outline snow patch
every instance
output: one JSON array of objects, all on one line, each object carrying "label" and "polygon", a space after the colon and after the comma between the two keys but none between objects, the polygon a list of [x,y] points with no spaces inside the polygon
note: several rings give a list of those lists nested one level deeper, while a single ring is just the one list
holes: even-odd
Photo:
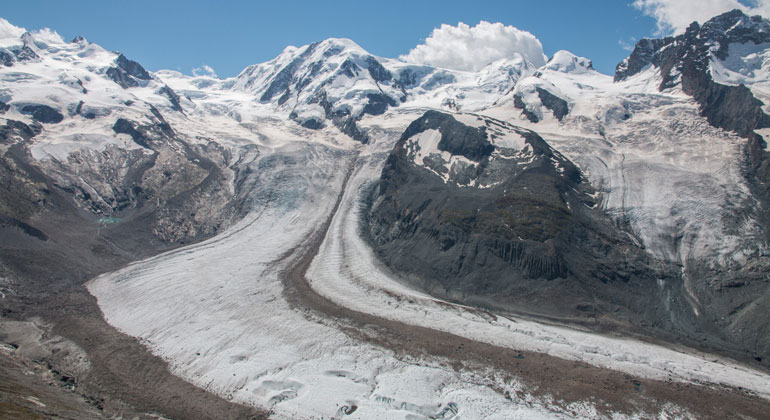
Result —
[{"label": "snow patch", "polygon": [[[454,155],[449,152],[439,150],[438,145],[442,136],[439,130],[433,129],[428,129],[411,137],[406,141],[405,146],[408,155],[416,165],[429,170],[438,176],[442,178],[445,183],[450,181],[451,173],[456,170],[460,170],[467,166],[474,166],[478,163],[460,155]],[[442,171],[435,162],[431,162],[425,159],[440,159]]]},{"label": "snow patch", "polygon": [[554,54],[554,55],[548,62],[545,67],[548,70],[569,73],[585,73],[593,70],[591,60],[581,57],[579,57],[565,50],[560,50]]}]

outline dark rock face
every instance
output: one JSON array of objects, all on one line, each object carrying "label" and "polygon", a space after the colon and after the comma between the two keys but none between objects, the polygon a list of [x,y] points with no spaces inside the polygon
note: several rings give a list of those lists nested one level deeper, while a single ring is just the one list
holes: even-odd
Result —
[{"label": "dark rock face", "polygon": [[[325,90],[321,89],[314,94],[309,103],[317,103],[324,109],[325,117],[328,120],[343,133],[355,140],[365,144],[369,142],[369,135],[358,127],[357,122],[360,117],[354,117],[346,110],[334,111],[332,103],[329,101]],[[323,127],[323,123],[319,122],[315,123],[311,122],[309,126],[304,124],[306,128],[319,129]],[[369,110],[376,112],[379,105],[375,105]],[[382,94],[385,99],[382,100],[392,99]],[[375,102],[379,99],[378,95],[375,95]]]},{"label": "dark rock face", "polygon": [[381,94],[369,93],[367,96],[368,102],[363,109],[363,114],[376,115],[381,115],[387,110],[388,106],[394,107],[397,106],[397,102],[392,98],[385,94]]},{"label": "dark rock face", "polygon": [[411,88],[418,85],[424,76],[424,74],[420,74],[419,72],[409,68],[406,68],[399,73],[398,84],[404,88]]},{"label": "dark rock face", "polygon": [[709,78],[703,77],[703,73],[697,73],[683,79],[683,87],[687,93],[691,93],[696,100],[701,104],[701,112],[712,125],[734,132],[743,137],[749,137],[755,129],[770,127],[770,117],[762,111],[762,102],[755,98],[749,89],[744,86],[729,86],[716,83]]},{"label": "dark rock face", "polygon": [[387,82],[392,80],[393,76],[388,70],[383,67],[381,63],[371,56],[367,56],[365,60],[368,66],[368,70],[371,77],[376,81],[380,83]]},{"label": "dark rock face", "polygon": [[471,127],[461,123],[449,114],[431,110],[426,112],[421,118],[410,124],[402,136],[402,140],[408,139],[414,135],[429,129],[439,130],[441,138],[438,144],[438,150],[449,152],[454,155],[459,155],[475,161],[479,161],[490,156],[494,148],[488,139],[485,128]]},{"label": "dark rock face", "polygon": [[260,98],[260,102],[268,102],[280,93],[288,98],[291,84],[298,82],[295,78],[295,74],[304,61],[314,52],[319,43],[313,43],[287,66],[282,69],[273,79],[272,83],[270,85]]},{"label": "dark rock face", "polygon": [[116,62],[117,66],[127,74],[137,79],[142,80],[150,80],[151,78],[150,74],[137,62],[127,59],[122,53],[117,57]]},{"label": "dark rock face", "polygon": [[[138,149],[128,150],[117,147],[108,147],[102,151],[85,149],[74,152],[63,162],[55,160],[31,163],[43,166],[41,178],[46,180],[47,188],[59,194],[68,203],[95,215],[120,217],[138,224],[136,228],[164,243],[186,242],[200,236],[214,233],[238,216],[239,208],[233,206],[234,199],[228,186],[233,177],[229,168],[231,157],[229,151],[214,143],[204,144],[190,144],[179,138],[157,109],[151,109],[148,122],[139,123],[123,118],[116,120],[112,128],[116,133],[127,134],[138,144],[152,151]],[[26,139],[36,134],[33,127],[6,127],[7,136],[23,147]],[[11,213],[9,216],[34,226],[27,218]],[[33,160],[20,148],[22,162]]]},{"label": "dark rock face", "polygon": [[711,76],[709,66],[711,54],[722,60],[728,56],[729,45],[733,43],[770,43],[770,22],[758,16],[750,17],[736,9],[711,19],[702,26],[692,23],[685,33],[679,36],[656,40],[641,40],[629,58],[618,65],[615,80],[623,80],[637,73],[649,65],[659,67],[663,76],[661,90],[675,85],[680,74],[682,90],[692,96],[700,106],[701,113],[713,126],[732,131],[749,140],[746,149],[749,165],[748,175],[765,189],[770,188],[770,156],[765,150],[765,141],[753,130],[770,127],[770,117],[762,111],[763,103],[753,96],[752,92],[744,86],[729,86],[716,83]]},{"label": "dark rock face", "polygon": [[[96,303],[82,284],[99,274],[117,269],[131,261],[152,256],[190,241],[199,240],[224,228],[237,216],[239,206],[231,201],[226,175],[233,163],[217,146],[191,146],[191,151],[214,163],[200,183],[200,171],[191,172],[196,163],[179,157],[171,150],[160,151],[171,155],[163,158],[173,166],[155,165],[156,158],[140,151],[107,147],[104,151],[83,150],[70,155],[67,162],[36,161],[26,148],[40,131],[40,125],[8,120],[0,125],[0,143],[7,145],[0,154],[0,274],[4,279],[2,310],[4,319],[22,320],[34,316],[56,324],[53,335],[76,338],[89,355],[89,374],[73,378],[67,364],[61,365],[59,356],[36,356],[35,367],[52,376],[44,383],[37,374],[25,383],[31,365],[25,364],[19,375],[10,374],[9,363],[3,362],[3,418],[18,418],[14,404],[8,404],[8,389],[17,390],[23,399],[31,393],[46,401],[45,412],[18,411],[22,417],[102,418],[110,412],[109,401],[114,401],[118,408],[115,413],[143,416],[150,406],[154,414],[160,410],[156,401],[136,399],[124,383],[132,383],[139,394],[147,394],[147,386],[157,386],[158,392],[178,392],[179,397],[161,410],[180,418],[201,417],[199,408],[178,410],[179,401],[198,393],[194,399],[204,401],[200,407],[220,404],[189,384],[179,389],[161,375],[168,370],[163,362],[153,365],[141,352],[123,357],[123,363],[114,363],[114,351],[104,351],[103,343],[111,343],[119,354],[131,353],[130,346],[140,346],[126,336],[121,337],[103,321]],[[262,418],[252,411],[228,411],[227,406],[217,405],[205,417]],[[107,225],[100,224],[99,217],[113,215],[120,222]],[[53,398],[47,389],[61,389],[62,395],[72,395],[71,399]],[[139,382],[124,374],[142,365]],[[105,390],[101,377],[111,384],[117,376],[121,385]],[[105,353],[109,361],[99,365],[95,355]],[[99,343],[89,349],[88,342]],[[127,397],[135,409],[126,405]],[[65,350],[63,358],[73,354]],[[75,384],[79,392],[70,392]]]},{"label": "dark rock face", "polygon": [[712,18],[701,26],[695,21],[688,28],[684,34],[674,37],[668,37],[661,39],[643,39],[638,42],[631,55],[616,67],[615,81],[620,81],[637,74],[649,65],[660,68],[664,79],[662,88],[669,85],[676,76],[671,70],[681,70],[688,66],[701,71],[707,71],[709,54],[713,52],[716,57],[723,60],[728,56],[729,44],[736,43],[740,44],[751,43],[757,44],[770,42],[770,23],[759,16],[749,17],[739,10],[734,10]]},{"label": "dark rock face", "polygon": [[359,66],[355,64],[352,60],[347,59],[340,65],[339,74],[344,75],[350,78],[354,78],[358,75],[361,70]]},{"label": "dark rock face", "polygon": [[309,119],[301,123],[301,126],[314,130],[318,130],[323,128],[324,126],[323,122],[316,119]]},{"label": "dark rock face", "polygon": [[25,40],[25,44],[21,46],[17,46],[8,48],[0,48],[0,65],[7,67],[13,66],[15,62],[34,61],[39,59],[39,56],[27,45]]},{"label": "dark rock face", "polygon": [[160,113],[153,107],[151,109],[155,122],[154,124],[142,125],[120,117],[113,125],[113,131],[119,134],[126,134],[130,135],[133,141],[142,147],[154,150],[166,144],[172,140],[174,136],[173,130]]},{"label": "dark rock face", "polygon": [[135,124],[131,121],[123,118],[119,118],[112,127],[114,132],[120,134],[126,134],[130,135],[135,142],[141,146],[146,148],[150,148],[145,136],[141,133],[135,128]]},{"label": "dark rock face", "polygon": [[[655,283],[660,279],[673,280],[677,268],[653,259],[637,246],[602,213],[592,209],[591,187],[584,183],[579,170],[535,133],[487,118],[482,128],[466,126],[447,114],[429,111],[409,126],[387,159],[379,183],[373,190],[366,218],[365,231],[377,254],[387,265],[430,293],[469,304],[556,316],[594,317],[607,315],[639,325],[649,321],[675,327],[660,304],[662,289]],[[442,134],[437,148],[476,161],[470,175],[487,188],[466,187],[459,183],[446,182],[429,169],[415,164],[410,158],[410,137],[430,129],[437,130]],[[524,138],[531,155],[519,156],[510,149],[496,149],[488,138],[501,131],[514,131]]]},{"label": "dark rock face", "polygon": [[165,85],[159,90],[159,93],[167,97],[171,104],[173,110],[180,112],[184,112],[181,106],[180,98],[169,86]]},{"label": "dark rock face", "polygon": [[35,128],[18,121],[8,120],[5,125],[0,126],[0,144],[9,145],[6,152],[0,155],[0,233],[0,242],[6,246],[10,240],[11,244],[20,237],[26,240],[33,238],[35,243],[47,240],[47,235],[31,223],[30,218],[49,207],[52,197],[52,191],[38,171],[28,165],[25,161],[24,145],[40,132]]},{"label": "dark rock face", "polygon": [[30,126],[19,121],[13,120],[7,120],[4,126],[0,126],[0,144],[10,144],[27,141],[41,132],[41,126],[37,125]]},{"label": "dark rock face", "polygon": [[[565,100],[538,86],[536,90],[539,99],[543,106],[552,112],[552,113],[560,122],[569,112],[569,105]],[[536,123],[540,122],[541,120],[540,116],[536,113],[529,109],[519,94],[514,96],[514,107],[521,110],[523,115],[531,122]]]},{"label": "dark rock face", "polygon": [[12,54],[8,51],[4,49],[0,49],[0,65],[7,67],[13,66],[15,59],[14,60],[14,55]]},{"label": "dark rock face", "polygon": [[649,39],[645,38],[638,41],[630,56],[622,62],[617,65],[614,78],[616,82],[626,79],[641,72],[647,66],[651,64],[660,65],[662,60],[659,53],[663,46],[671,45],[675,41],[671,36],[664,39]]},{"label": "dark rock face", "polygon": [[47,105],[34,104],[32,105],[25,105],[20,110],[21,113],[30,115],[37,121],[43,123],[58,123],[63,120],[63,116],[60,111]]},{"label": "dark rock face", "polygon": [[84,103],[84,101],[80,100],[74,110],[74,115],[82,115],[82,110]]},{"label": "dark rock face", "polygon": [[344,119],[338,119],[336,118],[332,120],[335,125],[339,128],[341,132],[347,135],[353,139],[362,143],[363,144],[367,144],[369,141],[369,137],[367,133],[359,128],[357,124],[357,118],[351,116]]},{"label": "dark rock face", "polygon": [[127,88],[139,86],[144,82],[149,81],[151,78],[150,74],[138,63],[128,59],[122,54],[120,54],[115,61],[116,65],[115,67],[110,67],[106,73],[108,77],[123,88]]},{"label": "dark rock face", "polygon": [[33,61],[39,59],[39,57],[32,49],[25,45],[20,49],[14,52],[18,61]]},{"label": "dark rock face", "polygon": [[514,107],[518,109],[522,110],[522,113],[530,122],[537,123],[540,121],[540,117],[536,114],[528,109],[526,105],[521,96],[517,94],[514,97]]},{"label": "dark rock face", "polygon": [[553,115],[560,121],[568,114],[569,110],[568,103],[563,99],[555,95],[544,89],[537,87],[536,90],[541,101],[543,105],[547,108],[552,111]]}]

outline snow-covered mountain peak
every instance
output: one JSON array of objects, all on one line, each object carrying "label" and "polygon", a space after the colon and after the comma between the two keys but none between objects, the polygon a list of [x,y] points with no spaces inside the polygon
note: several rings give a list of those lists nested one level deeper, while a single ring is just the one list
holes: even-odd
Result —
[{"label": "snow-covered mountain peak", "polygon": [[267,62],[249,66],[236,77],[232,89],[254,93],[262,103],[277,103],[279,106],[285,104],[293,95],[296,99],[301,92],[310,92],[313,86],[317,87],[341,74],[355,79],[361,68],[367,69],[371,66],[380,67],[378,61],[352,40],[333,38],[299,47],[287,48],[275,58]]},{"label": "snow-covered mountain peak", "polygon": [[481,79],[497,78],[509,76],[513,77],[517,80],[522,77],[533,73],[537,70],[537,66],[518,53],[512,57],[498,60],[489,64],[476,73],[478,74]]},{"label": "snow-covered mountain peak", "polygon": [[554,54],[554,55],[546,64],[545,69],[555,71],[570,73],[584,73],[594,71],[592,65],[592,61],[586,58],[577,56],[566,50],[560,50]]},{"label": "snow-covered mountain peak", "polygon": [[655,79],[659,91],[680,91],[694,99],[699,105],[701,115],[706,116],[712,125],[748,137],[755,130],[770,126],[770,120],[765,105],[770,94],[770,85],[767,77],[770,73],[770,62],[768,55],[770,48],[770,21],[757,16],[749,17],[737,9],[712,18],[701,26],[694,21],[682,35],[660,39],[644,39],[639,42],[630,56],[616,67],[615,81],[627,80],[638,75],[647,75],[650,80]]},{"label": "snow-covered mountain peak", "polygon": [[319,42],[318,49],[322,51],[339,51],[339,53],[346,52],[365,54],[369,54],[366,50],[354,41],[348,38],[329,38]]},{"label": "snow-covered mountain peak", "polygon": [[[678,83],[677,78],[683,68],[690,66],[699,72],[709,66],[709,61],[713,58],[723,61],[728,59],[731,48],[736,45],[745,45],[760,46],[770,42],[770,22],[760,16],[749,16],[737,9],[712,18],[701,26],[696,22],[690,25],[683,35],[661,39],[643,39],[638,42],[630,56],[618,65],[615,77],[616,81],[625,79],[639,73],[650,65],[661,69],[663,78],[662,90]],[[737,47],[743,51],[745,48]]]},{"label": "snow-covered mountain peak", "polygon": [[748,16],[739,11],[735,10],[719,16],[704,24],[698,36],[707,38],[709,43],[708,66],[709,72],[714,81],[721,84],[732,86],[746,85],[754,95],[768,103],[766,99],[770,93],[770,21],[759,16]]},{"label": "snow-covered mountain peak", "polygon": [[758,36],[763,36],[760,34],[770,34],[770,22],[760,16],[750,16],[737,9],[730,11],[717,16],[704,23],[699,29],[697,25],[692,25],[687,31],[698,31],[698,37],[716,41],[726,38],[730,42],[744,43],[750,41],[756,41]]}]

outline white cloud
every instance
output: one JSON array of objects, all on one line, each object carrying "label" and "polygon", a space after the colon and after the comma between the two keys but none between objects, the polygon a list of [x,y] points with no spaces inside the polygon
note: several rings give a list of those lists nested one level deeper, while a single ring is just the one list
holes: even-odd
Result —
[{"label": "white cloud", "polygon": [[623,40],[618,40],[618,44],[623,50],[627,51],[631,51],[634,49],[634,45],[633,45],[629,42],[627,42]]},{"label": "white cloud", "polygon": [[194,68],[193,67],[192,72],[194,76],[205,76],[214,77],[214,78],[218,77],[213,68],[208,65],[204,64],[200,67]]},{"label": "white cloud", "polygon": [[407,54],[400,57],[404,61],[458,70],[473,71],[479,70],[490,63],[503,58],[513,58],[517,53],[537,66],[545,65],[547,59],[543,52],[542,44],[535,36],[528,32],[500,23],[491,23],[482,20],[478,25],[472,27],[461,22],[456,26],[444,24],[439,28],[435,28],[423,44],[418,45]]},{"label": "white cloud", "polygon": [[0,39],[17,39],[27,30],[16,26],[4,19],[0,17]]},{"label": "white cloud", "polygon": [[43,29],[36,31],[33,33],[35,41],[43,43],[47,45],[56,44],[61,44],[65,42],[60,35],[55,31],[48,28],[43,28]]},{"label": "white cloud", "polygon": [[770,0],[757,0],[740,2],[736,0],[635,0],[633,6],[645,14],[656,19],[659,35],[675,34],[684,32],[687,27],[694,21],[702,23],[719,14],[735,9],[739,9],[750,15],[761,15],[765,17],[770,17]]}]

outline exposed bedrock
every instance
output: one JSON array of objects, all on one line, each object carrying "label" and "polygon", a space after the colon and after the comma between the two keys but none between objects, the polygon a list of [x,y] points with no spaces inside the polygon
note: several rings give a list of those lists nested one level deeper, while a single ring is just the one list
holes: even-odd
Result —
[{"label": "exposed bedrock", "polygon": [[732,86],[715,82],[712,76],[710,63],[712,59],[727,59],[731,44],[758,44],[770,42],[770,23],[758,16],[750,17],[737,9],[715,17],[702,25],[694,22],[679,36],[660,39],[644,39],[638,42],[631,55],[616,67],[615,81],[624,80],[639,73],[649,66],[659,67],[662,80],[659,87],[661,91],[680,84],[683,91],[692,97],[699,104],[701,113],[713,126],[734,132],[748,139],[747,148],[749,178],[755,178],[767,189],[770,185],[769,159],[763,138],[753,132],[757,129],[770,127],[770,117],[763,110],[763,103],[754,96],[750,89],[743,85]]},{"label": "exposed bedrock", "polygon": [[46,105],[33,104],[23,106],[20,110],[21,113],[31,115],[34,120],[43,123],[58,123],[63,120],[63,116],[61,112],[51,107]]},{"label": "exposed bedrock", "polygon": [[[713,18],[701,26],[696,22],[692,23],[682,35],[660,39],[642,39],[629,57],[618,65],[614,80],[623,80],[636,74],[651,66],[659,69],[662,79],[660,87],[661,91],[678,85],[698,103],[701,115],[712,125],[737,134],[747,139],[744,150],[743,172],[754,199],[744,205],[737,215],[727,216],[737,220],[754,219],[758,238],[768,238],[770,222],[770,158],[766,148],[766,141],[755,130],[770,127],[770,117],[763,110],[765,105],[745,85],[726,85],[715,81],[712,72],[712,60],[727,60],[731,46],[764,44],[770,42],[770,22],[758,16],[749,17],[737,9]],[[760,250],[746,256],[745,262],[724,264],[719,262],[691,260],[685,261],[686,275],[690,289],[688,293],[691,304],[701,314],[697,318],[700,327],[723,337],[765,365],[769,365],[770,347],[770,314],[758,308],[766,308],[770,297],[770,284],[767,280],[770,272],[770,260],[763,250],[766,246],[766,239],[755,247]]]},{"label": "exposed bedrock", "polygon": [[153,77],[138,63],[125,57],[123,54],[119,54],[115,61],[115,66],[107,69],[106,74],[113,81],[125,89],[144,85],[148,81]]},{"label": "exposed bedrock", "polygon": [[[0,161],[0,231],[5,240],[1,261],[8,266],[26,271],[31,259],[87,261],[92,253],[99,254],[106,252],[125,258],[133,259],[155,248],[163,248],[200,239],[224,229],[243,214],[242,197],[236,197],[234,185],[240,177],[238,167],[229,150],[214,142],[192,144],[179,137],[158,113],[149,124],[139,124],[129,120],[116,120],[115,132],[129,134],[141,148],[123,148],[111,145],[99,150],[85,148],[71,153],[66,160],[50,159],[38,160],[33,157],[28,147],[41,130],[40,126],[10,120],[0,127],[0,144],[4,146]],[[70,235],[86,234],[95,242],[90,248],[84,243],[75,248],[68,242]],[[61,248],[70,250],[67,256],[61,256]],[[53,252],[38,252],[39,248],[57,250]],[[48,263],[36,262],[43,267]]]},{"label": "exposed bedrock", "polygon": [[[525,149],[534,151],[521,160],[514,156],[500,157],[506,151],[489,143],[487,133],[494,120],[486,120],[487,127],[477,128],[466,126],[449,115],[430,111],[410,125],[389,155],[378,183],[372,190],[364,230],[379,258],[415,285],[439,297],[477,306],[565,319],[609,329],[634,330],[725,350],[747,357],[755,354],[756,347],[727,334],[723,325],[710,318],[696,316],[688,299],[679,264],[657,260],[639,246],[634,238],[595,206],[591,197],[593,190],[573,164],[556,152],[534,132],[516,128],[526,139]],[[442,134],[437,149],[475,158],[476,187],[444,180],[428,167],[417,164],[410,158],[409,143],[414,136],[435,128]],[[488,179],[498,180],[490,186]]]},{"label": "exposed bedrock", "polygon": [[[0,126],[0,309],[4,324],[10,320],[42,319],[55,325],[57,333],[76,343],[88,353],[92,367],[84,374],[45,384],[26,370],[6,370],[9,352],[0,361],[11,389],[24,389],[23,397],[41,395],[30,389],[43,384],[48,394],[70,395],[76,413],[67,418],[109,418],[117,415],[152,412],[169,418],[263,418],[253,409],[232,404],[171,375],[166,363],[154,357],[139,343],[107,325],[93,297],[89,295],[81,283],[101,273],[115,270],[136,259],[143,259],[188,242],[198,241],[223,230],[244,213],[249,192],[237,196],[235,186],[248,176],[242,160],[236,161],[229,149],[213,142],[191,143],[177,134],[158,112],[141,123],[127,119],[116,121],[117,132],[130,135],[142,147],[126,148],[108,144],[103,150],[83,148],[69,154],[66,159],[35,159],[29,149],[45,129],[41,124],[9,120]],[[44,394],[46,417],[65,412],[51,403],[55,397]],[[35,361],[55,372],[63,368],[54,357],[42,357]],[[241,150],[239,159],[249,160],[257,150]],[[7,389],[2,392],[4,399],[10,395]]]}]

